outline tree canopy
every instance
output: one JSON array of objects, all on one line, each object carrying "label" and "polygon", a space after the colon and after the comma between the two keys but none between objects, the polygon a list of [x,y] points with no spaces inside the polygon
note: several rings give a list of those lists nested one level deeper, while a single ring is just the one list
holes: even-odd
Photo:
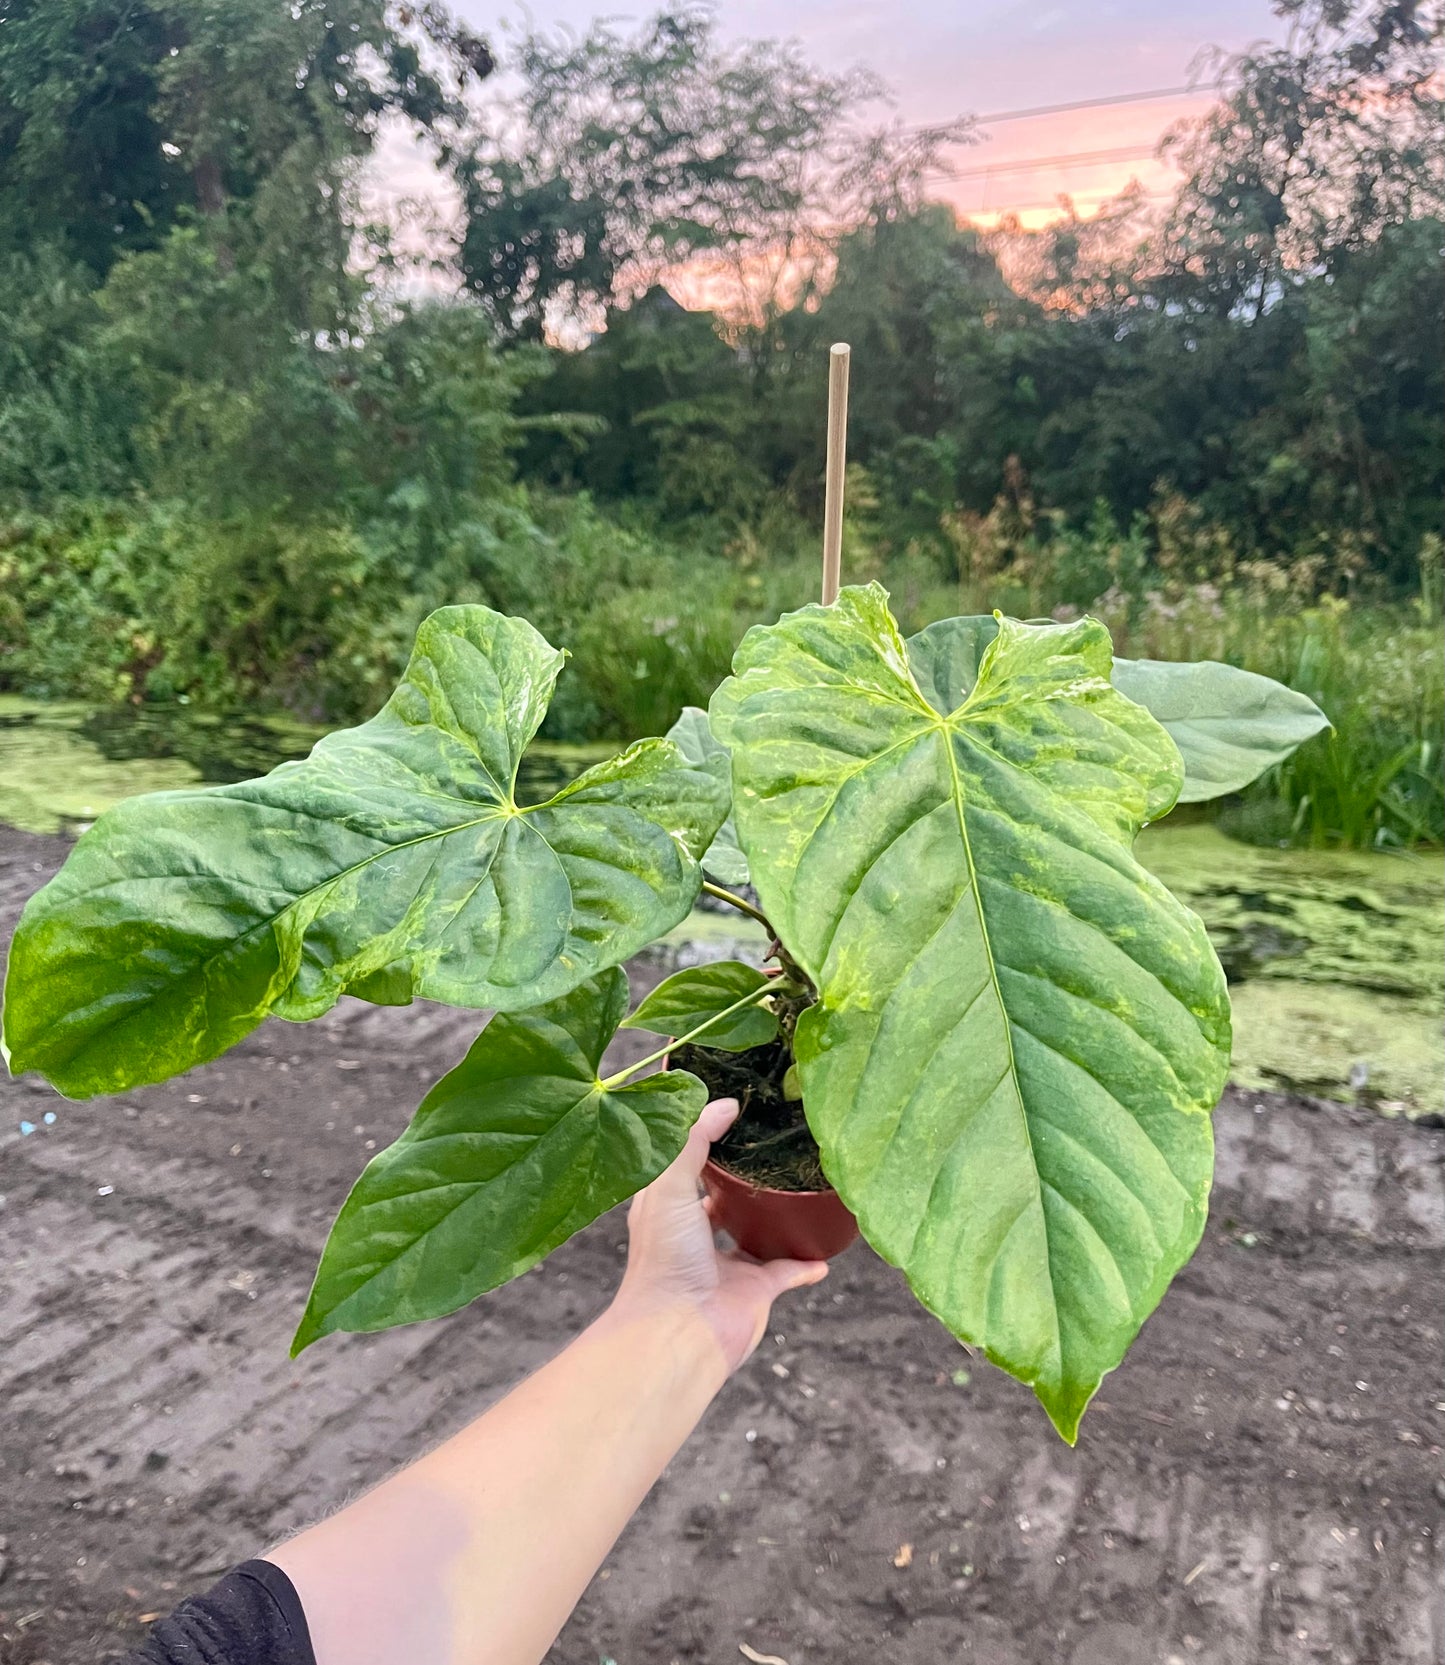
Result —
[{"label": "tree canopy", "polygon": [[[1174,560],[1186,523],[1200,582],[1259,560],[1310,574],[1314,591],[1411,587],[1431,565],[1445,474],[1445,382],[1437,343],[1445,310],[1445,156],[1441,0],[1277,0],[1285,39],[1219,64],[1221,101],[1166,147],[1183,169],[1176,200],[1155,220],[1129,195],[1090,220],[1067,213],[1044,233],[980,232],[929,194],[942,149],[972,136],[968,122],[919,131],[892,119],[871,75],[826,73],[784,42],[725,40],[708,10],[677,3],[634,25],[600,20],[576,35],[523,34],[494,82],[492,48],[439,7],[374,0],[8,0],[0,33],[0,519],[85,527],[27,544],[48,595],[71,597],[115,649],[128,687],[189,687],[224,670],[228,686],[373,685],[424,607],[453,599],[549,606],[566,565],[599,561],[593,519],[576,555],[546,530],[559,500],[730,561],[755,564],[820,510],[826,345],[854,344],[849,532],[859,561],[907,558],[940,581],[1027,567],[1043,537],[1095,552],[1074,562],[1065,600],[1081,606]],[[415,137],[458,214],[416,257],[365,209],[364,174],[393,130]],[[676,298],[705,259],[756,303],[708,312]],[[133,526],[120,556],[96,529]]]}]

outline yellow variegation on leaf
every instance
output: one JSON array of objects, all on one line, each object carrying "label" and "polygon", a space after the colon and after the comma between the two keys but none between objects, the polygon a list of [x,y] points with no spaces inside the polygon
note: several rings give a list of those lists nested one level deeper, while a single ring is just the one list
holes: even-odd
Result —
[{"label": "yellow variegation on leaf", "polygon": [[[1157,721],[1111,686],[1111,639],[1097,621],[1031,626],[1002,618],[976,653],[955,705],[943,711],[925,695],[881,589],[874,584],[749,632],[710,708],[712,730],[733,754],[733,814],[764,911],[820,996],[799,1021],[795,1043],[807,1114],[829,1176],[877,1251],[905,1271],[918,1297],[958,1335],[1032,1386],[1061,1433],[1072,1442],[1086,1404],[1199,1241],[1213,1164],[1209,1113],[1224,1087],[1231,1027],[1224,978],[1201,923],[1133,858],[1137,829],[1173,806],[1184,775],[1178,750]],[[945,678],[934,663],[924,676],[934,697]]]}]

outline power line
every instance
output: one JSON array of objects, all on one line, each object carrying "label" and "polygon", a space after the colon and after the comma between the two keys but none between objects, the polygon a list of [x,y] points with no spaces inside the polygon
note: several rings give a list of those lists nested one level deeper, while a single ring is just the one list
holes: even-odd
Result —
[{"label": "power line", "polygon": [[1004,172],[1027,171],[1040,168],[1145,159],[1155,156],[1155,146],[1135,146],[1083,151],[997,162],[961,169],[943,169],[930,172],[929,177],[956,178],[985,177]]},{"label": "power line", "polygon": [[1086,99],[981,115],[976,118],[980,123],[993,123],[1093,108],[1100,108],[1149,101],[1167,97],[1190,95],[1201,96],[1219,90],[1219,83],[1154,89],[1090,99]]},{"label": "power line", "polygon": [[[988,215],[1008,215],[1036,208],[1059,208],[1059,196],[1052,198],[1010,203],[996,207],[951,205],[963,216]],[[1098,207],[1121,193],[1096,192],[1077,194],[1063,193],[1074,207]],[[1140,192],[1135,200],[1152,201],[1173,198],[1173,191]]]},{"label": "power line", "polygon": [[[1131,104],[1178,96],[1205,96],[1220,90],[1221,82],[1160,88],[987,113],[971,117],[960,117],[955,120],[972,120],[982,125],[1082,110]],[[948,122],[915,124],[905,131],[922,132],[950,126]]]}]

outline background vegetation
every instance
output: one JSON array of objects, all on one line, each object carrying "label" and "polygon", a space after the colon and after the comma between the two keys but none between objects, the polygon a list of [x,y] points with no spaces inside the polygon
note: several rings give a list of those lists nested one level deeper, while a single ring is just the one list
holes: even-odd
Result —
[{"label": "background vegetation", "polygon": [[[1388,846],[1444,836],[1441,659],[1445,181],[1439,8],[1409,0],[1278,0],[1286,42],[1225,65],[1225,97],[1205,121],[1173,138],[1183,183],[1161,222],[1128,195],[1097,220],[984,237],[927,197],[927,179],[952,131],[856,124],[877,90],[866,76],[829,77],[777,42],[724,46],[703,10],[665,11],[631,32],[601,23],[580,39],[528,38],[497,88],[490,47],[433,5],[392,10],[378,0],[9,0],[0,37],[0,689],[96,701],[266,702],[325,720],[367,713],[390,687],[420,616],[440,603],[473,599],[525,614],[575,655],[548,726],[559,739],[656,733],[720,679],[741,628],[812,597],[821,488],[825,345],[854,344],[847,574],[886,581],[907,624],[959,611],[1097,612],[1129,654],[1224,658],[1279,677],[1318,698],[1337,726],[1224,813],[1254,837]],[[364,212],[361,174],[388,122],[414,132],[459,206],[419,261]],[[661,281],[686,259],[703,260],[748,303],[717,314],[682,309]]]}]

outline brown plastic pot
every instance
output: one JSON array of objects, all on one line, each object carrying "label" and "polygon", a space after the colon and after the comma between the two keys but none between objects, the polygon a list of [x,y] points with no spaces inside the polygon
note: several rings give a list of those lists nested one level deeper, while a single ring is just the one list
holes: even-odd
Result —
[{"label": "brown plastic pot", "polygon": [[760,1261],[785,1258],[812,1260],[832,1259],[860,1234],[856,1219],[833,1190],[798,1192],[760,1186],[726,1170],[710,1158],[703,1168],[702,1182],[711,1202],[712,1225],[727,1232],[743,1252]]},{"label": "brown plastic pot", "polygon": [[[711,1204],[711,1220],[716,1229],[727,1232],[741,1251],[759,1261],[779,1259],[827,1260],[844,1251],[859,1235],[858,1222],[834,1190],[794,1191],[762,1186],[740,1177],[709,1158],[702,1171],[702,1184]],[[671,1056],[663,1056],[662,1069],[671,1068]],[[780,968],[770,967],[765,974],[779,976]]]}]

